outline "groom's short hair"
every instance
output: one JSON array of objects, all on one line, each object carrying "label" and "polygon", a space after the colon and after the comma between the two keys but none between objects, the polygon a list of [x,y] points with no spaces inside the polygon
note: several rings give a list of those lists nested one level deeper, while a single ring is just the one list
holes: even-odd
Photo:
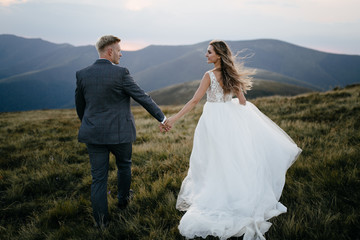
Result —
[{"label": "groom's short hair", "polygon": [[106,35],[101,37],[100,37],[96,44],[96,48],[99,53],[101,52],[108,46],[121,41],[121,39],[115,36],[111,35]]}]

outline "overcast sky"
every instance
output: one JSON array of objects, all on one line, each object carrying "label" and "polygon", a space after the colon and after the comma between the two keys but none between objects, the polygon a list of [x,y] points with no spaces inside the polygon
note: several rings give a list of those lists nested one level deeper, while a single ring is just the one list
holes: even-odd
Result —
[{"label": "overcast sky", "polygon": [[360,0],[210,0],[0,0],[0,34],[13,34],[24,37],[39,38],[56,43],[67,43],[77,46],[94,44],[101,35],[112,34],[122,38],[122,49],[132,50],[141,48],[151,44],[174,45],[193,44],[213,39],[234,40],[247,40],[268,38],[281,40],[302,46],[334,53],[360,54]]}]

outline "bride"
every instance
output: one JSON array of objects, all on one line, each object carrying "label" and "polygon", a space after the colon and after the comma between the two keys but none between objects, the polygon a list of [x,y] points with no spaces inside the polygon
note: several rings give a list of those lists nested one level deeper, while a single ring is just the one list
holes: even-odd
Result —
[{"label": "bride", "polygon": [[[201,237],[205,238],[209,235],[225,239],[244,235],[244,240],[257,239],[265,239],[264,235],[271,225],[267,220],[288,210],[279,201],[285,182],[285,175],[287,170],[297,158],[301,150],[283,130],[262,113],[251,103],[246,101],[244,93],[251,88],[251,81],[247,74],[236,67],[236,63],[230,49],[224,41],[215,40],[210,42],[206,55],[208,63],[214,64],[214,68],[205,73],[197,90],[192,99],[176,114],[165,121],[167,128],[171,128],[175,122],[187,113],[198,103],[206,92],[207,100],[195,131],[188,173],[182,184],[177,201],[176,208],[181,211],[186,211],[181,220],[179,226],[180,233],[187,238]],[[233,94],[238,98],[232,99]]]}]

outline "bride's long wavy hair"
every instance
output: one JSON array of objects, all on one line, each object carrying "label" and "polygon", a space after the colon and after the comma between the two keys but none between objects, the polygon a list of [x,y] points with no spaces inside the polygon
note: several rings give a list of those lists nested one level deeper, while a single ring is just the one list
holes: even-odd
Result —
[{"label": "bride's long wavy hair", "polygon": [[230,49],[227,44],[223,41],[219,40],[212,40],[209,44],[213,46],[215,53],[220,56],[221,60],[221,71],[223,86],[224,93],[231,93],[229,92],[237,93],[240,91],[246,92],[251,89],[252,85],[252,78],[249,76],[255,73],[244,69],[243,63],[238,63],[236,60],[236,56],[233,55]]}]

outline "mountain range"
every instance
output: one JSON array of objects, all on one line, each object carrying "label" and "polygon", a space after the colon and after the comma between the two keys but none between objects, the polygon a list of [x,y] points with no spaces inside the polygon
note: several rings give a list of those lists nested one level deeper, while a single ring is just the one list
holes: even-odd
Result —
[{"label": "mountain range", "polygon": [[[75,72],[93,63],[98,57],[95,47],[91,45],[78,47],[67,44],[57,44],[39,39],[30,39],[12,35],[0,34],[0,112],[40,109],[69,108],[74,107]],[[292,95],[308,91],[321,91],[330,89],[338,86],[342,87],[353,83],[360,82],[360,55],[331,54],[310,49],[277,40],[267,39],[244,41],[226,41],[234,53],[239,53],[239,57],[246,57],[242,60],[247,67],[256,69],[254,91],[259,92],[254,96],[277,95]],[[135,51],[124,51],[119,64],[128,68],[131,74],[141,87],[155,97],[164,94],[168,94],[170,88],[173,93],[178,93],[190,87],[190,92],[194,92],[199,81],[205,72],[213,67],[206,63],[205,54],[209,41],[206,41],[192,45],[170,46],[151,45],[143,49]],[[175,94],[165,102],[160,104],[175,104]],[[283,91],[286,89],[294,89],[291,91]]]}]

